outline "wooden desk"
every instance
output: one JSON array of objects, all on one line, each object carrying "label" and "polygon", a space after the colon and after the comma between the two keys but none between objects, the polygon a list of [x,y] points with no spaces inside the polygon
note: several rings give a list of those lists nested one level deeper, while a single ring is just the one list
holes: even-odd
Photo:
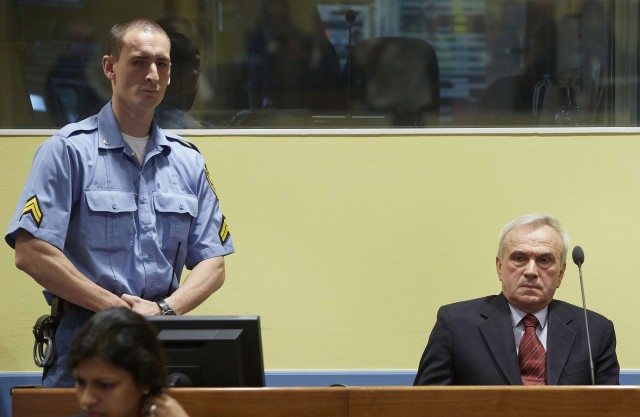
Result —
[{"label": "wooden desk", "polygon": [[[581,417],[640,417],[640,388],[627,386],[621,387],[580,387],[560,386],[548,387],[348,387],[312,388],[221,388],[171,389],[172,393],[193,417],[393,417]],[[79,412],[74,389],[17,388],[12,391],[13,417],[66,417]]]}]

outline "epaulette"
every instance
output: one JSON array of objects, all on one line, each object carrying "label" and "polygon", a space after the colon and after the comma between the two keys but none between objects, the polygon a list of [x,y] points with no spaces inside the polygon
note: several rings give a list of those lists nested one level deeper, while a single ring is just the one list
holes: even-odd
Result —
[{"label": "epaulette", "polygon": [[168,141],[177,143],[187,148],[192,149],[199,153],[200,153],[199,149],[192,143],[188,141],[183,138],[176,136],[170,136],[167,134],[165,135]]},{"label": "epaulette", "polygon": [[75,135],[75,134],[88,132],[96,130],[98,126],[97,121],[97,115],[85,119],[81,121],[68,124],[61,128],[56,134],[57,136],[66,137],[70,137]]}]

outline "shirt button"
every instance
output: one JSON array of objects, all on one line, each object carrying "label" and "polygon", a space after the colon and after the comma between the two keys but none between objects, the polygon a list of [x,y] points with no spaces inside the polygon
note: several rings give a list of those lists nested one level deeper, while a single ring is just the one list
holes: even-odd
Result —
[{"label": "shirt button", "polygon": [[145,197],[142,197],[140,200],[142,204],[143,202],[143,204],[147,202],[145,201],[147,201]]},{"label": "shirt button", "polygon": [[148,231],[149,230],[149,226],[145,225],[144,227],[143,225],[143,229],[144,231]]},{"label": "shirt button", "polygon": [[117,205],[116,204],[112,204],[112,208],[115,210],[117,207]]},{"label": "shirt button", "polygon": [[183,210],[184,208],[183,204],[182,206],[181,204],[179,207],[180,210]]},{"label": "shirt button", "polygon": [[106,139],[104,139],[103,142],[103,144],[108,146],[109,145],[111,144],[110,140]]}]

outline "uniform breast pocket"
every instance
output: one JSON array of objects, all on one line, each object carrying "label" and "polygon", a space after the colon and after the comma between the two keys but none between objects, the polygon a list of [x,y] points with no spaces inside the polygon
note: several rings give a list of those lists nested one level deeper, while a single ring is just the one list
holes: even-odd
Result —
[{"label": "uniform breast pocket", "polygon": [[191,223],[197,216],[198,212],[198,201],[196,196],[191,194],[180,194],[156,191],[153,195],[153,198],[157,221],[157,230],[163,249],[168,247],[173,248],[179,242],[183,244],[187,242]]},{"label": "uniform breast pocket", "polygon": [[133,192],[106,190],[85,190],[88,208],[88,220],[83,226],[86,242],[91,249],[100,251],[111,252],[130,249],[133,245],[136,227],[135,222],[135,212],[138,210]]}]

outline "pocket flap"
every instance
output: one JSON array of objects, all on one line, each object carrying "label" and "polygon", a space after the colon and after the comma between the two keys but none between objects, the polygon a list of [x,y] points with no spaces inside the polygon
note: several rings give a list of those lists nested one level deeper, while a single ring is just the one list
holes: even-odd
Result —
[{"label": "pocket flap", "polygon": [[195,195],[180,194],[163,192],[156,192],[154,194],[154,206],[158,212],[177,213],[181,213],[188,214],[193,217],[196,217],[198,213],[198,201]]},{"label": "pocket flap", "polygon": [[572,375],[579,372],[589,372],[590,370],[590,364],[589,359],[585,360],[566,365],[564,369],[565,373],[568,375]]},{"label": "pocket flap", "polygon": [[114,213],[127,212],[133,212],[137,210],[137,206],[133,192],[108,190],[85,190],[88,205],[90,209],[95,212],[110,212]]}]

